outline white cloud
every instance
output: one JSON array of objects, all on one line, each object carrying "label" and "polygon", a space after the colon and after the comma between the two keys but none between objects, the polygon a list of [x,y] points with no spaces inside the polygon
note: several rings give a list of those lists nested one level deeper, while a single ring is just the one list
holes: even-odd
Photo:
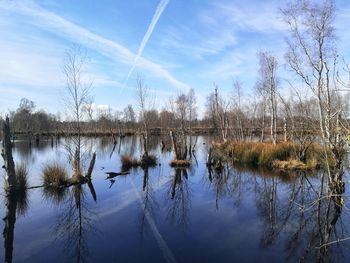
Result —
[{"label": "white cloud", "polygon": [[232,26],[232,30],[242,29],[246,31],[252,31],[265,33],[269,34],[282,31],[286,31],[288,28],[285,24],[280,18],[280,15],[278,9],[279,6],[276,4],[270,4],[265,1],[250,3],[245,2],[237,3],[217,2],[216,1],[214,5],[216,9],[215,11],[218,17],[227,24]]},{"label": "white cloud", "polygon": [[[132,65],[135,57],[135,54],[123,46],[116,42],[96,34],[57,15],[40,7],[32,2],[4,1],[0,3],[0,9],[11,14],[19,14],[27,18],[27,23],[31,23],[36,27],[50,32],[92,49],[105,56],[119,63],[130,65]],[[188,90],[190,86],[178,80],[167,70],[160,65],[144,58],[140,58],[139,67],[150,72],[160,78],[165,80],[177,89],[184,90]]]}]

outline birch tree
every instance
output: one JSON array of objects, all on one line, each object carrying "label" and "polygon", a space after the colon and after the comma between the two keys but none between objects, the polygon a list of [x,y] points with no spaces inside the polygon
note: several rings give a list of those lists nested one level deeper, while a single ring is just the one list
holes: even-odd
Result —
[{"label": "birch tree", "polygon": [[74,131],[77,135],[76,139],[74,139],[74,147],[73,151],[68,146],[68,149],[74,162],[74,167],[75,173],[80,173],[80,163],[82,142],[81,139],[81,123],[83,119],[84,108],[86,104],[89,97],[89,91],[92,85],[92,82],[88,82],[84,76],[84,72],[87,62],[87,57],[81,49],[80,47],[76,46],[66,52],[63,64],[63,73],[65,77],[66,81],[66,93],[65,102],[69,112],[74,121],[73,127]]},{"label": "birch tree", "polygon": [[335,8],[334,1],[330,0],[326,0],[321,2],[314,2],[303,0],[288,5],[282,12],[284,20],[289,27],[290,35],[287,41],[288,47],[288,51],[285,56],[287,62],[290,68],[299,78],[304,85],[313,93],[317,100],[318,108],[320,134],[324,147],[325,160],[327,162],[329,182],[341,175],[340,170],[331,172],[329,162],[331,159],[335,159],[339,165],[342,161],[341,154],[342,142],[339,138],[340,127],[339,120],[343,106],[335,104],[340,100],[335,100],[338,96],[335,78],[337,74],[337,53],[335,45],[335,32],[333,23],[335,16]]},{"label": "birch tree", "polygon": [[213,103],[215,116],[219,124],[221,136],[223,141],[226,142],[227,140],[228,131],[229,127],[228,110],[229,110],[230,102],[226,100],[221,96],[219,94],[217,85],[215,85],[214,92],[214,99]]},{"label": "birch tree", "polygon": [[277,59],[272,55],[266,52],[259,52],[259,61],[260,67],[259,71],[260,75],[259,86],[263,93],[266,93],[269,99],[270,111],[270,133],[273,144],[276,144],[277,140],[277,102],[276,98],[277,82],[276,72],[277,68]]}]

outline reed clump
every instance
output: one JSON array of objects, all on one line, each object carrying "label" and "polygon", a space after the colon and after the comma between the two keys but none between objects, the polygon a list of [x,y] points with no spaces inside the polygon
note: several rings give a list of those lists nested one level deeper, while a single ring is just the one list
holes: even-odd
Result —
[{"label": "reed clump", "polygon": [[16,165],[16,171],[15,169],[17,183],[16,186],[16,187],[19,192],[26,191],[26,190],[28,187],[28,173],[27,168],[25,165],[21,164],[20,165]]},{"label": "reed clump", "polygon": [[189,167],[191,164],[191,160],[180,160],[174,159],[176,160],[171,160],[169,163],[170,166],[176,168],[180,168]]},{"label": "reed clump", "polygon": [[157,157],[155,155],[151,155],[149,154],[147,155],[143,155],[141,158],[140,162],[140,166],[145,167],[151,167],[156,165],[157,163]]},{"label": "reed clump", "polygon": [[138,166],[144,167],[148,167],[155,166],[157,163],[157,157],[153,155],[143,155],[140,160],[128,155],[122,155],[120,159],[121,159],[122,167],[123,170],[127,170],[134,167],[140,167]]},{"label": "reed clump", "polygon": [[19,164],[21,165],[16,165],[15,171],[16,175],[16,182],[17,180],[16,187],[16,197],[18,208],[18,214],[22,215],[26,215],[25,214],[28,208],[28,197],[27,190],[29,186],[28,185],[28,172],[27,167],[23,164]]},{"label": "reed clump", "polygon": [[322,151],[323,149],[320,145],[312,144],[307,147],[297,144],[289,142],[285,142],[276,144],[259,142],[248,142],[242,141],[240,142],[227,142],[223,144],[214,145],[216,149],[216,154],[220,153],[223,155],[229,156],[234,162],[249,166],[257,166],[282,170],[309,170],[318,168],[322,163]]},{"label": "reed clump", "polygon": [[135,158],[128,155],[123,155],[120,157],[123,169],[129,169],[133,167],[136,167],[140,165],[138,160]]},{"label": "reed clump", "polygon": [[46,164],[43,169],[43,174],[42,178],[44,187],[45,186],[59,186],[66,185],[68,182],[68,174],[64,166],[56,163],[52,163],[50,164]]}]

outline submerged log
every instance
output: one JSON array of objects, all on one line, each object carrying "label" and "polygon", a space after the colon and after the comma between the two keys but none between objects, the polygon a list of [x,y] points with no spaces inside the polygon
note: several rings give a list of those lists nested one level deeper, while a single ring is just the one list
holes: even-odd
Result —
[{"label": "submerged log", "polygon": [[92,172],[95,164],[96,156],[96,152],[94,152],[91,160],[90,163],[86,176],[86,177],[90,179],[91,177]]},{"label": "submerged log", "polygon": [[108,175],[108,178],[107,176],[106,180],[109,179],[122,175],[127,175],[130,173],[128,172],[106,172],[104,173]]}]

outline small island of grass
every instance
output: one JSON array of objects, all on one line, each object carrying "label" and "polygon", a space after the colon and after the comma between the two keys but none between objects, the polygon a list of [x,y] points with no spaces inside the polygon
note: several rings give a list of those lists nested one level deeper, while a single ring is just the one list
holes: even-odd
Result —
[{"label": "small island of grass", "polygon": [[213,143],[213,149],[212,158],[214,161],[218,159],[232,160],[233,163],[238,163],[247,166],[261,167],[279,170],[312,170],[323,167],[323,153],[324,151],[321,145],[313,143],[306,146],[290,142],[283,142],[275,144],[264,142],[248,142],[244,141],[236,142],[231,141],[223,143]]}]

